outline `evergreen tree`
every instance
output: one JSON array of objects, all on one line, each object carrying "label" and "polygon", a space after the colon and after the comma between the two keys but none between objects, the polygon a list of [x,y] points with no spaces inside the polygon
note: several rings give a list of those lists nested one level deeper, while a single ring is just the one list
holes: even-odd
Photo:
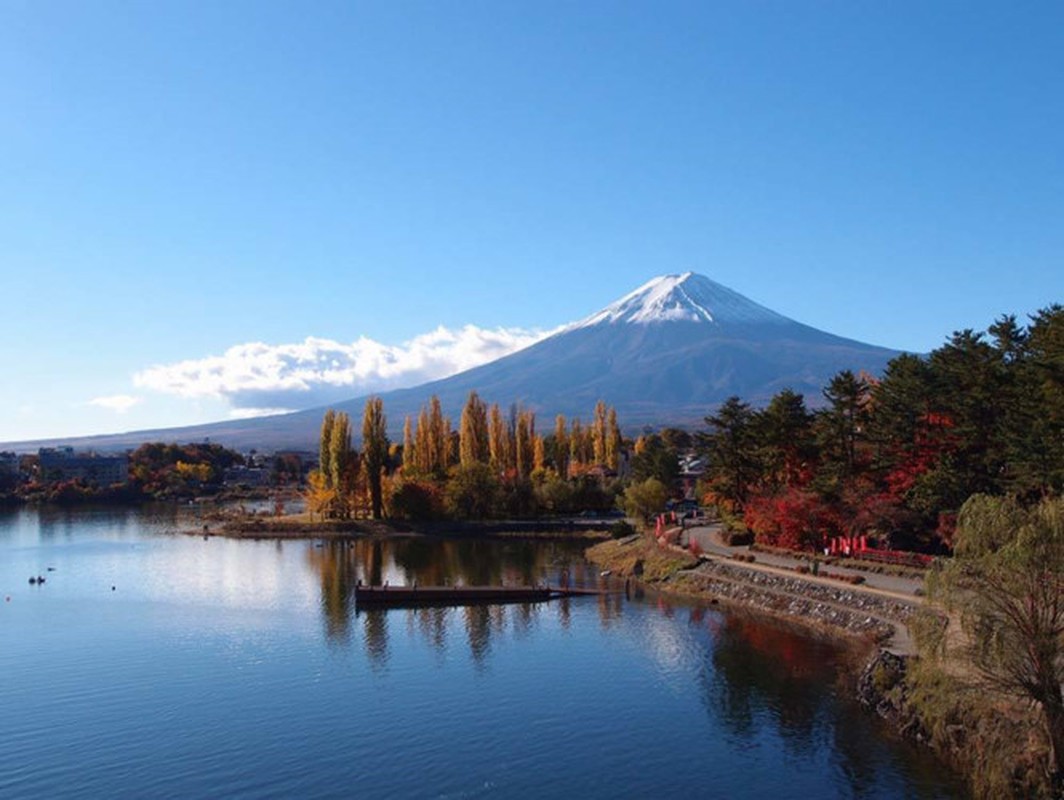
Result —
[{"label": "evergreen tree", "polygon": [[731,511],[741,511],[749,495],[752,485],[760,476],[760,465],[755,461],[754,414],[749,405],[743,402],[735,395],[725,401],[715,414],[704,418],[710,431],[697,433],[697,440],[708,461],[705,479],[714,495]]},{"label": "evergreen tree", "polygon": [[812,429],[813,417],[806,408],[803,396],[790,389],[785,389],[775,395],[764,410],[755,415],[753,434],[757,449],[756,458],[760,465],[762,479],[773,492],[784,486],[795,486],[802,482],[816,456],[816,449]]},{"label": "evergreen tree", "polygon": [[828,483],[841,490],[842,486],[855,477],[858,471],[858,455],[859,443],[865,440],[868,415],[869,386],[866,381],[849,370],[844,370],[834,376],[822,393],[830,405],[818,414],[823,466]]},{"label": "evergreen tree", "polygon": [[666,486],[672,486],[679,476],[679,455],[673,448],[669,447],[661,435],[657,434],[651,434],[642,437],[638,451],[631,461],[631,472],[633,481],[640,482],[653,478]]}]

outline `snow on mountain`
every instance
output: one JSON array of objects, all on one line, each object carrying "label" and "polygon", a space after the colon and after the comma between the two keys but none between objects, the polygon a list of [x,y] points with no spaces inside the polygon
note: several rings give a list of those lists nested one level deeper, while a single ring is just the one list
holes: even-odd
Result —
[{"label": "snow on mountain", "polygon": [[595,314],[570,326],[569,330],[605,324],[628,323],[647,325],[681,321],[720,324],[781,324],[789,322],[786,318],[703,276],[690,272],[677,275],[667,275],[656,277]]},{"label": "snow on mountain", "polygon": [[[548,421],[556,414],[587,418],[599,398],[613,405],[626,429],[665,425],[700,426],[706,414],[733,394],[755,404],[763,404],[784,387],[802,393],[812,407],[823,401],[822,388],[841,369],[878,374],[898,352],[836,336],[784,317],[707,278],[689,272],[655,278],[599,312],[525,348],[491,362],[427,384],[382,394],[392,436],[399,436],[405,416],[416,416],[431,395],[437,395],[445,412],[457,419],[470,390],[506,409],[516,401]],[[239,447],[313,449],[317,438],[324,408],[313,408],[289,414],[185,428],[86,438],[72,444],[101,449],[133,447],[144,441],[211,441]],[[356,397],[333,405],[357,419],[361,416],[366,397]],[[62,443],[41,441],[32,446]]]}]

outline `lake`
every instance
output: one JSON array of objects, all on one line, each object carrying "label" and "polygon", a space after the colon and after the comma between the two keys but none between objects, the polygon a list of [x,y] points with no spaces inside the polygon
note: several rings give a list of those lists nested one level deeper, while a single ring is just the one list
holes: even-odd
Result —
[{"label": "lake", "polygon": [[[951,798],[966,796],[958,780],[926,754],[895,738],[849,699],[852,682],[839,681],[841,654],[832,647],[754,617],[615,595],[534,604],[440,609],[361,611],[352,600],[355,582],[509,584],[558,579],[564,569],[575,583],[593,585],[598,574],[581,559],[582,545],[554,542],[401,540],[384,542],[242,541],[179,534],[202,527],[193,512],[168,507],[151,509],[0,510],[0,797],[207,797],[514,798],[682,797]],[[27,584],[30,575],[47,577],[41,586]]]}]

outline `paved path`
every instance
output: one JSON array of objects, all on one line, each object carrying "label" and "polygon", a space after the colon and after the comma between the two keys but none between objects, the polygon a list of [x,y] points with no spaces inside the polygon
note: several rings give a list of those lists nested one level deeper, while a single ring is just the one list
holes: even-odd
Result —
[{"label": "paved path", "polygon": [[[844,561],[840,560],[822,569],[841,575],[859,575],[865,577],[865,583],[851,587],[858,590],[871,590],[909,601],[918,601],[917,590],[922,588],[923,580],[894,575],[882,574],[844,567]],[[685,545],[690,541],[696,541],[704,553],[729,558],[734,554],[751,552],[748,546],[731,546],[724,544],[722,538],[723,526],[718,523],[687,528],[681,541]],[[793,574],[796,567],[803,563],[808,565],[808,560],[788,555],[756,551],[756,562],[752,566],[760,565],[789,571]],[[839,582],[828,579],[824,581],[828,584],[838,586]],[[802,577],[814,578],[811,574]]]},{"label": "paved path", "polygon": [[[781,575],[791,578],[799,577],[809,582],[836,588],[843,586],[848,590],[860,593],[882,596],[908,603],[919,604],[921,600],[916,591],[923,586],[923,580],[874,573],[842,567],[838,562],[826,568],[833,573],[845,575],[862,575],[866,581],[860,585],[843,584],[836,580],[814,576],[810,574],[798,575],[794,568],[809,561],[798,557],[774,553],[756,552],[756,561],[752,563],[729,560],[733,554],[751,552],[748,546],[729,546],[722,541],[723,526],[718,523],[686,528],[681,540],[684,545],[691,541],[696,541],[706,555],[729,559],[728,563],[735,567]],[[895,620],[879,617],[894,627],[894,634],[886,648],[898,654],[910,654],[914,652],[914,645],[906,625]]]}]

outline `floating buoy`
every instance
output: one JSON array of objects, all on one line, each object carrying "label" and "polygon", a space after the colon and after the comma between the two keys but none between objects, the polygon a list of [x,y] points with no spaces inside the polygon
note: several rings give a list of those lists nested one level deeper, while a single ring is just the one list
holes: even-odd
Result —
[{"label": "floating buoy", "polygon": [[111,588],[111,589],[113,593],[116,589],[116,588],[113,584]]},{"label": "floating buoy", "polygon": [[34,585],[38,582],[37,581],[36,577],[32,576],[31,576],[28,581],[30,585]]}]

